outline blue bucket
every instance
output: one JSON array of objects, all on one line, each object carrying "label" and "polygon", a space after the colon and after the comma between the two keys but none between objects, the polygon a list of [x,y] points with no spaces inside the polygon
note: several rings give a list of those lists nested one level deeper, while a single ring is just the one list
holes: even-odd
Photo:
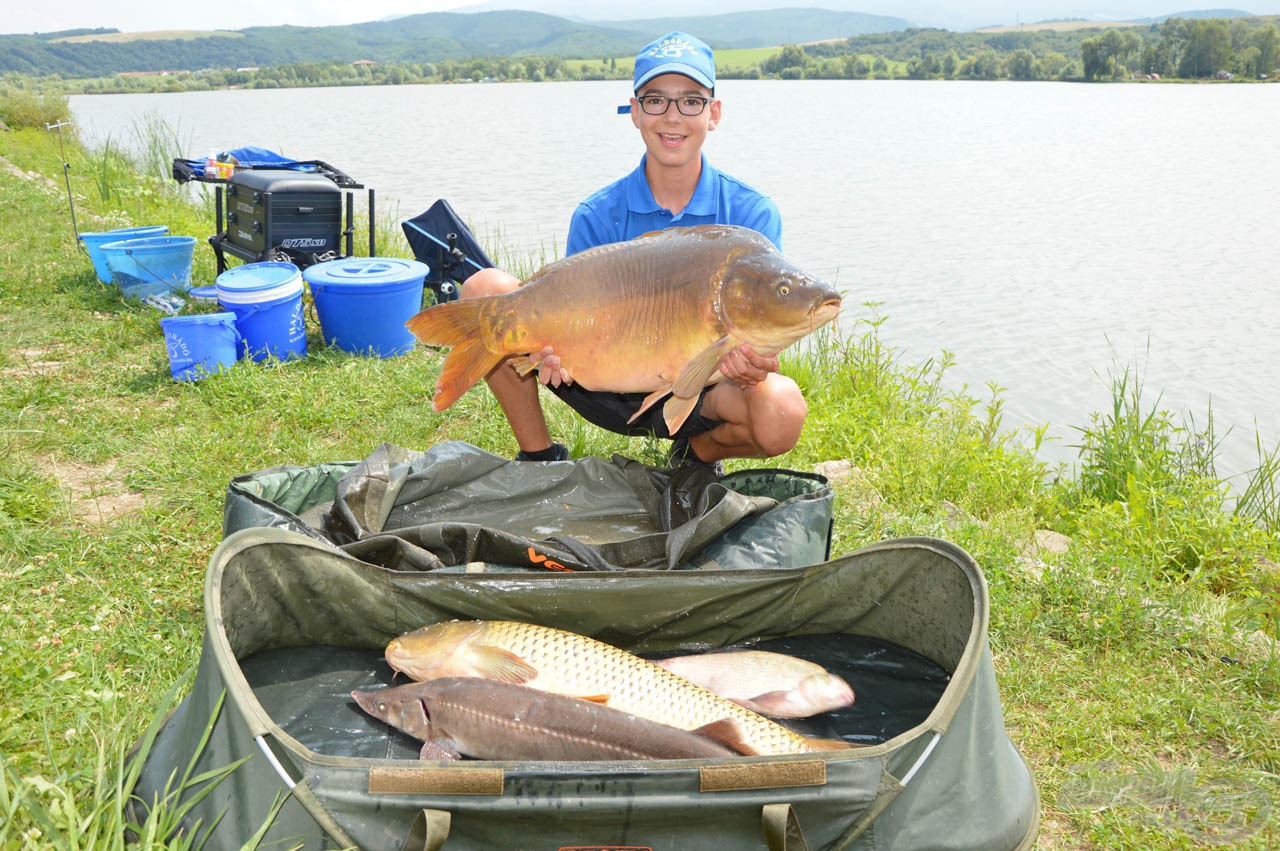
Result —
[{"label": "blue bucket", "polygon": [[184,381],[199,380],[224,368],[229,368],[235,364],[239,335],[235,327],[235,316],[227,311],[209,314],[186,315],[162,318],[160,322],[164,335],[172,376],[175,380]]},{"label": "blue bucket", "polygon": [[185,236],[159,236],[105,243],[100,247],[111,273],[111,279],[126,297],[142,299],[171,292],[186,293],[191,287],[191,271],[196,238]]},{"label": "blue bucket", "polygon": [[169,227],[162,225],[115,229],[100,233],[82,233],[77,235],[84,245],[100,282],[107,284],[112,283],[111,273],[101,249],[102,245],[123,240],[168,235]]},{"label": "blue bucket", "polygon": [[311,289],[323,335],[327,343],[348,352],[374,355],[384,358],[406,354],[414,348],[416,340],[404,323],[421,310],[424,280],[429,268],[421,262],[396,258],[348,258],[329,261],[308,267],[303,274]]},{"label": "blue bucket", "polygon": [[302,298],[303,289],[301,272],[293,263],[267,261],[243,265],[229,270],[216,277],[216,292],[219,303],[236,316],[236,327],[243,339],[241,354],[259,362],[272,355],[281,360],[303,357],[307,354],[306,332]]}]

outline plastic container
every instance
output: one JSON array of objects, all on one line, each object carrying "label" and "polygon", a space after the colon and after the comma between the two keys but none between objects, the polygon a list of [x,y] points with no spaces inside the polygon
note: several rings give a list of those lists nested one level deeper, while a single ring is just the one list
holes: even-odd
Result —
[{"label": "plastic container", "polygon": [[117,229],[99,233],[82,233],[77,235],[84,245],[100,282],[107,284],[112,283],[111,273],[101,249],[102,245],[123,240],[168,235],[169,227],[161,225]]},{"label": "plastic container", "polygon": [[421,310],[424,280],[429,268],[425,264],[413,260],[374,257],[334,260],[310,266],[302,274],[310,286],[322,332],[327,343],[348,352],[374,355],[385,358],[407,354],[417,342],[404,323]]},{"label": "plastic container", "polygon": [[235,315],[229,312],[168,317],[160,319],[173,379],[181,381],[195,381],[234,365],[237,359],[237,344],[240,336],[235,327]]},{"label": "plastic container", "polygon": [[106,243],[100,247],[111,273],[111,279],[125,296],[142,299],[151,296],[174,292],[184,295],[191,287],[191,269],[196,238],[185,236],[159,236]]},{"label": "plastic container", "polygon": [[283,360],[303,357],[308,353],[302,297],[303,292],[302,275],[294,263],[267,261],[248,264],[227,270],[216,278],[216,290],[219,303],[236,316],[236,327],[242,338],[241,355],[259,362],[271,356]]}]

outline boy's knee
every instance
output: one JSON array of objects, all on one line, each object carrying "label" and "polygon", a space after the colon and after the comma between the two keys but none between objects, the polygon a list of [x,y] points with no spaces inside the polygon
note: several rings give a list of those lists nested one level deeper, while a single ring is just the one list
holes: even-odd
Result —
[{"label": "boy's knee", "polygon": [[807,414],[807,404],[797,384],[790,378],[774,372],[756,391],[758,399],[753,400],[752,434],[754,442],[767,457],[780,455],[790,450],[798,443]]},{"label": "boy's knee", "polygon": [[470,298],[505,294],[519,288],[520,280],[500,269],[490,267],[475,272],[464,281],[460,294],[460,298]]}]

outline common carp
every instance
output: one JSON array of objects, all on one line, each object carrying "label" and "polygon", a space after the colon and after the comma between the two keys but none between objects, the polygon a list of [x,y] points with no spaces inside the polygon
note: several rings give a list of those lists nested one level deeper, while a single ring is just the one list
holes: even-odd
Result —
[{"label": "common carp", "polygon": [[753,711],[776,717],[802,718],[852,705],[855,699],[854,691],[847,682],[815,663],[780,653],[756,650],[743,650],[682,656],[656,660],[659,665]]},{"label": "common carp", "polygon": [[767,238],[747,228],[724,225],[703,225],[657,231],[626,242],[595,247],[547,265],[509,294],[446,302],[417,314],[405,324],[423,344],[451,347],[436,383],[433,409],[443,411],[505,358],[517,355],[516,368],[525,375],[537,367],[526,356],[551,348],[573,380],[589,391],[648,393],[631,420],[671,393],[662,413],[672,434],[693,410],[704,387],[724,379],[717,367],[726,355],[743,344],[762,354],[773,355],[834,319],[841,306],[841,294],[787,262]]},{"label": "common carp", "polygon": [[736,736],[733,722],[721,722],[724,732],[715,727],[703,732],[684,731],[594,703],[523,686],[475,677],[445,677],[372,691],[352,691],[352,696],[366,713],[425,742],[420,755],[425,759],[449,760],[464,755],[482,759],[515,760],[625,760],[719,758],[739,755],[713,736]]},{"label": "common carp", "polygon": [[529,686],[553,693],[588,699],[636,716],[690,731],[728,719],[734,722],[740,741],[727,742],[737,753],[773,755],[814,752],[849,747],[844,743],[808,739],[649,661],[605,643],[575,633],[537,625],[506,621],[449,621],[417,630],[390,641],[384,655],[391,667],[417,680],[459,676],[476,676]]}]

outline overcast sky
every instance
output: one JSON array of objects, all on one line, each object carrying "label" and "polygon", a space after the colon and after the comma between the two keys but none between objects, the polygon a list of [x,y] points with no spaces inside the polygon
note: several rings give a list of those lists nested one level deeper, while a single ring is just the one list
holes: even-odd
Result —
[{"label": "overcast sky", "polygon": [[[29,0],[11,5],[0,21],[0,33],[44,32],[86,27],[113,27],[128,32],[164,29],[238,29],[255,25],[325,25],[355,23],[391,16],[477,7],[477,0],[284,0],[223,0],[207,3],[175,2],[168,0]],[[1221,0],[1199,3],[1194,0],[954,0],[724,0],[656,0],[624,7],[585,0],[532,0],[491,5],[519,6],[553,13],[615,19],[683,14],[713,14],[752,8],[803,6],[850,10],[901,17],[918,24],[963,28],[1071,17],[1106,20],[1160,15],[1200,8],[1237,8],[1257,14],[1280,14],[1280,0],[1244,0],[1239,4]]]}]

